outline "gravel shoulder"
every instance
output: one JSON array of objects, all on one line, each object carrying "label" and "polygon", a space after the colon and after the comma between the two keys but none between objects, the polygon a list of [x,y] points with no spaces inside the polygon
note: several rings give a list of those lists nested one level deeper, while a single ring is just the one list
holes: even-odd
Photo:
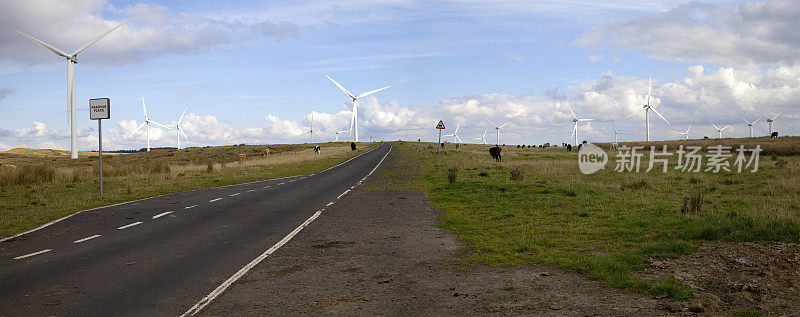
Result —
[{"label": "gravel shoulder", "polygon": [[394,150],[379,169],[364,186],[343,197],[324,211],[322,215],[288,243],[253,269],[207,307],[201,314],[212,316],[237,315],[528,315],[630,316],[670,314],[669,308],[675,311],[682,310],[681,305],[664,300],[606,287],[577,273],[547,266],[532,265],[510,268],[468,266],[462,263],[459,256],[470,249],[453,234],[437,227],[441,212],[428,205],[425,191],[408,190],[408,177],[416,171]]}]

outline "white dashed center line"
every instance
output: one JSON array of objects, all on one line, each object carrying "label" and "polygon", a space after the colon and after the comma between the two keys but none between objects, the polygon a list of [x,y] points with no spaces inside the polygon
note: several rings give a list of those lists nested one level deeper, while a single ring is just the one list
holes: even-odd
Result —
[{"label": "white dashed center line", "polygon": [[329,202],[326,206],[327,207],[331,206],[332,204],[333,206],[333,202]]},{"label": "white dashed center line", "polygon": [[266,187],[262,187],[262,189],[266,189],[272,187],[270,186],[264,186]]},{"label": "white dashed center line", "polygon": [[37,255],[51,251],[51,249],[47,249],[24,255],[13,258],[16,260],[25,258]]},{"label": "white dashed center line", "polygon": [[72,243],[79,243],[96,238],[102,236],[100,235],[94,235],[92,236],[81,239],[77,240],[76,240]]},{"label": "white dashed center line", "polygon": [[213,199],[208,202],[211,203],[218,201],[223,199],[221,198],[215,198],[217,199]]},{"label": "white dashed center line", "polygon": [[152,217],[152,219],[156,219],[169,214],[175,212],[173,211],[167,211],[169,212],[164,212],[159,214]]},{"label": "white dashed center line", "polygon": [[241,192],[239,193],[237,193],[229,195],[231,197],[233,197],[241,194]]},{"label": "white dashed center line", "polygon": [[199,206],[197,205],[191,205],[193,206],[188,206],[183,209],[189,209]]},{"label": "white dashed center line", "polygon": [[116,229],[120,230],[135,226],[143,223],[140,220],[139,222],[135,222],[124,226],[119,227]]},{"label": "white dashed center line", "polygon": [[252,192],[256,190],[257,189],[252,189],[250,190],[246,191],[248,192]]}]

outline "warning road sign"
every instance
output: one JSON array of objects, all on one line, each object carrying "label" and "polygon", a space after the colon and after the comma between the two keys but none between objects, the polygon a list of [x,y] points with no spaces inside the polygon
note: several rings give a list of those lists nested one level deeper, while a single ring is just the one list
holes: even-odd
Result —
[{"label": "warning road sign", "polygon": [[436,127],[436,129],[445,129],[445,126],[442,120],[440,120]]}]

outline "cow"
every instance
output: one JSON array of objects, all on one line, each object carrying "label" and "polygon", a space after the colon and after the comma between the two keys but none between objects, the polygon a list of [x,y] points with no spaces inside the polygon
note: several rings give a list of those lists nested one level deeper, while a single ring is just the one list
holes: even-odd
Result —
[{"label": "cow", "polygon": [[549,148],[551,146],[549,142],[544,144],[543,145],[544,148]]},{"label": "cow", "polygon": [[316,154],[320,153],[321,149],[321,147],[320,146],[316,146],[314,147],[314,151]]},{"label": "cow", "polygon": [[566,144],[568,151],[570,151],[571,153],[572,149],[572,145],[570,144]]},{"label": "cow", "polygon": [[239,154],[238,156],[238,160],[241,161],[245,160],[246,158],[247,160],[247,155],[245,154]]},{"label": "cow", "polygon": [[520,148],[520,145],[517,145],[517,148]]},{"label": "cow", "polygon": [[264,156],[269,156],[270,154],[270,149],[264,149],[261,151],[261,155]]},{"label": "cow", "polygon": [[490,148],[489,151],[490,154],[494,160],[499,162],[502,159],[501,154],[502,148],[497,146]]},{"label": "cow", "polygon": [[350,147],[351,145],[351,150],[354,151],[356,151],[357,148],[355,143],[353,142],[351,142]]},{"label": "cow", "polygon": [[772,132],[770,136],[771,137],[778,137],[778,132]]}]

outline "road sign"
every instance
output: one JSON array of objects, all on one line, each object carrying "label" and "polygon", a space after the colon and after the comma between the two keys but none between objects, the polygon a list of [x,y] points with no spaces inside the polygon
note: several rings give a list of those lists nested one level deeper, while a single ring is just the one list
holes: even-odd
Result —
[{"label": "road sign", "polygon": [[89,99],[89,106],[90,120],[110,119],[110,102],[109,98],[99,98],[95,99]]},{"label": "road sign", "polygon": [[436,129],[445,129],[445,126],[442,120],[440,120],[436,127]]}]

